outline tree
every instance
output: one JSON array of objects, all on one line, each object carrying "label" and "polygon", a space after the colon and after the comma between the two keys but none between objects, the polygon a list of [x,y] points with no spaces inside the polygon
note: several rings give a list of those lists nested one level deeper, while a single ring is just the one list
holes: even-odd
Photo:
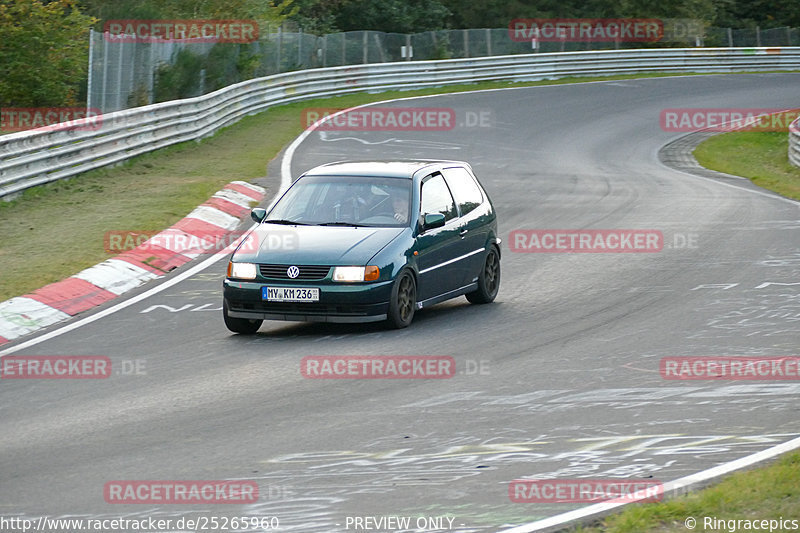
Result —
[{"label": "tree", "polygon": [[725,27],[750,27],[755,26],[768,27],[791,26],[795,27],[800,26],[800,3],[791,1],[777,0],[715,0],[718,15],[714,25]]},{"label": "tree", "polygon": [[342,4],[341,8],[336,15],[336,25],[342,31],[373,30],[398,33],[414,33],[442,29],[449,14],[449,10],[438,0],[352,0]]},{"label": "tree", "polygon": [[73,0],[52,0],[46,3],[41,0],[0,0],[0,105],[10,107],[68,106],[78,105],[77,96],[85,79],[88,60],[89,30],[95,19],[80,12]]},{"label": "tree", "polygon": [[712,0],[675,0],[655,5],[648,0],[621,0],[620,6],[623,16],[632,17],[691,19],[699,20],[706,24],[710,24],[714,20],[716,13],[716,8]]},{"label": "tree", "polygon": [[320,35],[339,32],[340,30],[337,25],[337,17],[343,6],[353,0],[295,0],[293,4],[295,12],[289,19],[305,32]]},{"label": "tree", "polygon": [[96,29],[100,30],[107,20],[131,19],[143,20],[156,19],[254,19],[262,26],[278,25],[284,20],[296,12],[292,0],[171,0],[167,2],[163,0],[83,0],[86,12],[96,17],[100,23]]}]

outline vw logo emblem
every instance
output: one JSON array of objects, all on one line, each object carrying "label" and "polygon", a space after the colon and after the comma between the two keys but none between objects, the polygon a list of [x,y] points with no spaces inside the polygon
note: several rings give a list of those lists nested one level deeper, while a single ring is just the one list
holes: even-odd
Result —
[{"label": "vw logo emblem", "polygon": [[296,266],[290,266],[287,270],[287,275],[288,277],[293,279],[298,277],[300,272],[298,267]]}]

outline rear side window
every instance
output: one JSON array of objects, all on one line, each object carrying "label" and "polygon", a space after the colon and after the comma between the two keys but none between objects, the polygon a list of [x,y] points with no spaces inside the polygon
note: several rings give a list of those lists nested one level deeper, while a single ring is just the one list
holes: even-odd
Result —
[{"label": "rear side window", "polygon": [[483,195],[479,187],[467,170],[462,167],[445,168],[443,173],[461,212],[462,217],[473,210],[483,202]]},{"label": "rear side window", "polygon": [[436,174],[423,182],[421,192],[421,209],[422,215],[440,213],[445,215],[445,220],[448,221],[456,217],[457,213],[454,201],[445,181],[441,174]]}]

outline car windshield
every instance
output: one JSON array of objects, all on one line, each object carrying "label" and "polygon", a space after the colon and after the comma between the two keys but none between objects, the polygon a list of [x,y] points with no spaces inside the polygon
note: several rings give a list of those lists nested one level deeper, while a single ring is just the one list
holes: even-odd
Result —
[{"label": "car windshield", "polygon": [[410,214],[411,180],[399,178],[377,177],[317,176],[300,177],[267,215],[265,222],[278,221],[285,224],[289,221],[301,224],[341,226],[399,227],[408,225]]}]

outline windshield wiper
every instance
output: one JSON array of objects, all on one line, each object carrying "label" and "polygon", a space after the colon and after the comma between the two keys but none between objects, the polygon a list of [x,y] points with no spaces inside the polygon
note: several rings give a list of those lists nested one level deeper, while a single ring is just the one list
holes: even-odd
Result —
[{"label": "windshield wiper", "polygon": [[308,225],[310,224],[284,219],[268,219],[270,220],[265,220],[261,222],[263,223],[267,223],[287,225]]},{"label": "windshield wiper", "polygon": [[372,227],[367,225],[354,223],[337,221],[338,222],[330,222],[320,223],[317,225],[324,226],[338,226],[361,227]]}]

